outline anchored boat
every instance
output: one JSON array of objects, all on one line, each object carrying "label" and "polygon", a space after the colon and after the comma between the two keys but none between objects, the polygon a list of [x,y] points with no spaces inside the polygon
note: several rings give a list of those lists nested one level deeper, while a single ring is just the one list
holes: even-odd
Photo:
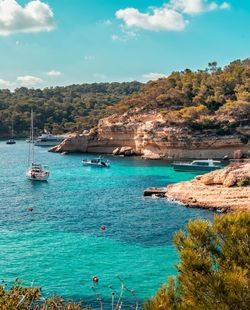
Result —
[{"label": "anchored boat", "polygon": [[6,140],[6,144],[11,145],[16,144],[16,141],[14,139],[14,126],[13,117],[12,120],[12,126],[11,133],[11,137],[7,142]]},{"label": "anchored boat", "polygon": [[10,140],[6,141],[6,144],[11,145],[16,144],[16,141],[13,139],[8,139]]},{"label": "anchored boat", "polygon": [[[28,158],[29,167],[26,172],[26,175],[27,179],[34,181],[47,181],[49,177],[50,174],[49,169],[47,165],[43,165],[35,162],[35,158],[34,141],[34,134],[33,115],[33,109],[31,112],[31,135],[30,140],[31,144],[29,146],[29,160]],[[32,156],[30,156],[31,146],[32,148]],[[31,160],[31,165],[30,163]]]},{"label": "anchored boat", "polygon": [[195,160],[191,162],[174,162],[172,165],[175,171],[202,171],[207,172],[223,168],[220,161],[217,161],[210,159],[206,160]]},{"label": "anchored boat", "polygon": [[109,160],[107,160],[103,159],[100,155],[100,157],[92,159],[84,159],[82,160],[82,164],[85,166],[91,166],[105,168],[110,167],[110,163]]},{"label": "anchored boat", "polygon": [[34,163],[33,162],[27,171],[26,174],[27,179],[34,181],[47,181],[49,177],[50,171],[49,173],[49,168],[47,165],[43,165]]},{"label": "anchored boat", "polygon": [[64,139],[65,138],[61,137],[55,136],[50,133],[46,131],[43,133],[34,141],[36,147],[37,146],[55,146],[61,143]]}]

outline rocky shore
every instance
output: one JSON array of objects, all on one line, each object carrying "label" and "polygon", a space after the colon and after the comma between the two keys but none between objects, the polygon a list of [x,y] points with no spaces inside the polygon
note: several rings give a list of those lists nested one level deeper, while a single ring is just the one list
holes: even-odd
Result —
[{"label": "rocky shore", "polygon": [[220,210],[224,212],[240,210],[246,210],[250,211],[250,162],[243,163],[232,164],[224,169],[214,171],[204,175],[196,177],[194,180],[188,181],[170,185],[166,188],[165,196],[170,199],[178,201],[189,207],[196,208],[202,208],[216,210]]}]

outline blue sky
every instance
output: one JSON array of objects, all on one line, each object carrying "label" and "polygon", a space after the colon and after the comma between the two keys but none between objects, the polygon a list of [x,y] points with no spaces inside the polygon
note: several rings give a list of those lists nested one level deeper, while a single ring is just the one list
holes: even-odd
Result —
[{"label": "blue sky", "polygon": [[120,81],[138,80],[143,81],[156,78],[161,75],[168,75],[171,71],[176,70],[205,68],[208,62],[216,59],[221,67],[235,59],[243,59],[250,56],[250,0],[229,0],[225,1],[217,0],[168,0],[164,1],[152,0],[37,0],[0,0],[0,87],[13,89],[20,86],[41,87],[89,82]]}]

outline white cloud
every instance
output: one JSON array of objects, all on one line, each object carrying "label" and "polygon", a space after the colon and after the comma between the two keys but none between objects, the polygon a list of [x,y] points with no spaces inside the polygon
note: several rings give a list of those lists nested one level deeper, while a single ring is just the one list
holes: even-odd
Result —
[{"label": "white cloud", "polygon": [[108,26],[111,25],[112,25],[112,21],[108,19],[106,20],[104,20],[103,24]]},{"label": "white cloud", "polygon": [[61,74],[61,72],[60,71],[52,70],[46,73],[48,74],[46,75],[51,76],[55,76],[53,77],[57,76],[60,76]]},{"label": "white cloud", "polygon": [[113,34],[111,37],[113,41],[117,41],[126,42],[131,39],[135,38],[139,35],[136,32],[129,30],[123,25],[120,25],[121,33],[119,34]]},{"label": "white cloud", "polygon": [[143,81],[158,80],[158,79],[166,77],[166,75],[162,73],[150,72],[152,73],[149,73],[142,75]]},{"label": "white cloud", "polygon": [[220,9],[230,9],[230,4],[226,2],[224,2],[220,5]]},{"label": "white cloud", "polygon": [[44,82],[41,78],[33,76],[27,75],[25,76],[21,76],[17,77],[17,81],[21,86],[30,87],[34,86],[38,84],[40,84]]},{"label": "white cloud", "polygon": [[39,0],[34,0],[29,2],[23,7],[14,0],[0,0],[0,35],[5,36],[10,35],[14,33],[26,33],[33,32],[50,31],[55,27],[54,19],[54,15],[49,5]]},{"label": "white cloud", "polygon": [[3,88],[9,88],[11,86],[11,82],[3,79],[0,79],[0,87]]},{"label": "white cloud", "polygon": [[[151,8],[145,13],[140,12],[137,8],[127,8],[118,10],[115,15],[117,19],[119,19],[123,21],[127,27],[131,27],[154,31],[181,31],[185,29],[189,21],[185,19],[185,15],[193,15],[218,9],[227,9],[231,7],[226,1],[219,5],[216,1],[202,0],[169,0],[169,2],[159,8],[155,7]],[[113,39],[117,39],[116,34]]]},{"label": "white cloud", "polygon": [[225,2],[220,5],[217,3],[213,1],[212,2],[207,0],[170,0],[170,2],[168,6],[175,10],[180,11],[184,13],[192,15],[193,14],[197,14],[218,9],[228,9],[230,5],[226,2]]},{"label": "white cloud", "polygon": [[85,55],[84,58],[85,61],[91,61],[95,60],[95,56],[93,55]]},{"label": "white cloud", "polygon": [[187,22],[183,18],[182,14],[165,6],[161,8],[153,8],[151,15],[149,12],[145,13],[141,13],[138,9],[132,8],[121,9],[116,12],[116,18],[123,20],[128,27],[133,27],[156,31],[179,31],[183,30],[186,26]]}]

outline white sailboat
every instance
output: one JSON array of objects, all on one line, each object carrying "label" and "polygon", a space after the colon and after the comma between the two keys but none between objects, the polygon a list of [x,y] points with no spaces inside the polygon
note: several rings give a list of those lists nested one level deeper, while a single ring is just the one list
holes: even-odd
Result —
[{"label": "white sailboat", "polygon": [[49,168],[47,165],[43,165],[39,163],[38,164],[35,160],[34,131],[33,110],[31,110],[31,135],[30,139],[31,143],[29,145],[29,156],[28,163],[29,167],[26,172],[26,175],[27,179],[34,181],[47,181],[49,177],[50,173]]}]

